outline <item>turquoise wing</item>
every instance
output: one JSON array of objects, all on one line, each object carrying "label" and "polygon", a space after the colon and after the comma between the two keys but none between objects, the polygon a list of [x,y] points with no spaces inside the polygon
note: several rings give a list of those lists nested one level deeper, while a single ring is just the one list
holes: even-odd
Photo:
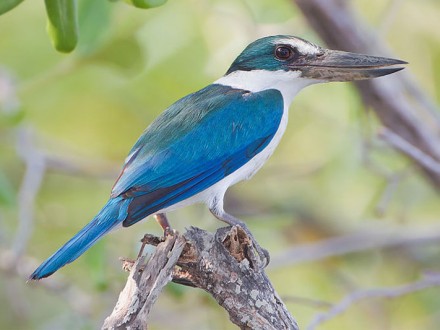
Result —
[{"label": "turquoise wing", "polygon": [[256,93],[220,85],[211,85],[178,101],[162,113],[146,130],[134,146],[119,177],[112,190],[112,197],[121,197],[132,200],[128,209],[128,214],[122,225],[128,226],[158,211],[188,198],[206,189],[246,164],[251,159],[268,145],[278,129],[283,113],[283,101],[281,93],[277,90],[267,90]]}]

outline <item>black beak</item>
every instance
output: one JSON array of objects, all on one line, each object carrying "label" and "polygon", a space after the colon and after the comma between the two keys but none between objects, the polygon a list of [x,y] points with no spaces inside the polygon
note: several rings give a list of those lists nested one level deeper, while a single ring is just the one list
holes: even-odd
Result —
[{"label": "black beak", "polygon": [[301,64],[297,63],[291,66],[292,70],[299,70],[303,73],[301,77],[326,81],[349,81],[369,79],[386,75],[402,70],[407,62],[395,59],[360,54],[333,50],[325,50],[320,54],[316,55],[303,60]]}]

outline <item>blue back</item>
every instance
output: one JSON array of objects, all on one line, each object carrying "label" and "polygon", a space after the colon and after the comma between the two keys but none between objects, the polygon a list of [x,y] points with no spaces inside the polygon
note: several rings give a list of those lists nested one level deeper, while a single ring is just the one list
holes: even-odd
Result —
[{"label": "blue back", "polygon": [[277,131],[283,112],[283,100],[279,90],[268,90],[256,93],[215,84],[209,86],[178,101],[161,114],[146,130],[134,146],[118,180],[112,189],[112,197],[133,198],[128,210],[127,219],[123,222],[124,226],[128,226],[155,212],[192,196],[204,190],[239,168],[267,146]]}]

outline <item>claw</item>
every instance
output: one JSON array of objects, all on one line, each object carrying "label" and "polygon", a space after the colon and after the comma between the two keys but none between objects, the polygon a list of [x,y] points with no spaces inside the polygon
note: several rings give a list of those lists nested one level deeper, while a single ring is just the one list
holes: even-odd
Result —
[{"label": "claw", "polygon": [[268,263],[269,259],[269,255],[267,251],[260,246],[253,237],[249,230],[245,227],[239,225],[235,225],[229,230],[227,235],[223,241],[223,243],[231,255],[239,262],[246,259],[250,262],[250,267],[256,270],[260,270],[266,267]]},{"label": "claw", "polygon": [[255,239],[252,234],[246,226],[244,227],[240,226],[241,229],[245,232],[249,239],[251,243],[250,245],[249,243],[248,257],[249,259],[252,263],[253,268],[260,270],[264,269],[269,263],[270,259],[270,256],[268,251],[260,246],[258,242]]}]

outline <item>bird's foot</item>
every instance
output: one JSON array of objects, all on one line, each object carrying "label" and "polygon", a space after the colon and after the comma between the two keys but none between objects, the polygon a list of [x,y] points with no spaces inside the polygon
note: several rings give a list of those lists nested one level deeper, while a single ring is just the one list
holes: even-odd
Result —
[{"label": "bird's foot", "polygon": [[232,226],[223,240],[224,245],[232,256],[238,261],[240,262],[245,259],[249,261],[250,267],[256,270],[261,270],[265,268],[269,262],[270,259],[268,251],[261,247],[255,239],[252,234],[246,226],[242,226],[237,224],[237,225]]},{"label": "bird's foot", "polygon": [[268,251],[260,246],[246,225],[243,227],[240,223],[239,227],[245,233],[248,238],[247,250],[246,253],[249,260],[252,268],[260,270],[264,269],[270,262],[270,256]]},{"label": "bird's foot", "polygon": [[[227,223],[233,227],[238,227],[245,234],[247,238],[245,246],[247,246],[246,250],[246,257],[249,261],[251,263],[251,267],[255,269],[260,270],[264,268],[268,265],[270,261],[270,257],[268,251],[260,246],[244,222],[237,218],[225,212],[222,207],[213,207],[209,209],[213,215],[218,219],[222,221]],[[235,237],[239,240],[240,235]]]},{"label": "bird's foot", "polygon": [[164,238],[165,240],[167,236],[173,236],[175,232],[174,230],[169,227],[166,227],[164,230]]}]

